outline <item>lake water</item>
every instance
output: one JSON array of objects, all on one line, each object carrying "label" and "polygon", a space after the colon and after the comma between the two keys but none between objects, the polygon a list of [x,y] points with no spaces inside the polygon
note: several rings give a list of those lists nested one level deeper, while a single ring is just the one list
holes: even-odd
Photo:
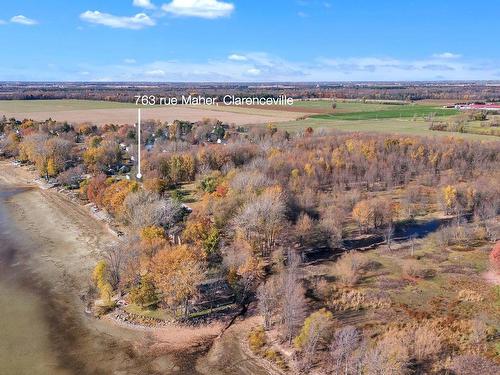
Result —
[{"label": "lake water", "polygon": [[0,190],[0,338],[0,374],[57,374],[64,374],[69,373],[60,367],[58,361],[56,353],[51,349],[50,341],[51,339],[50,328],[46,321],[43,297],[38,293],[35,280],[30,280],[30,273],[20,263],[21,252],[16,245],[14,228],[8,217],[4,202],[9,197],[22,191],[17,189],[5,190]]},{"label": "lake water", "polygon": [[[40,243],[48,238],[33,238],[23,224],[15,224],[9,215],[16,209],[10,200],[14,199],[18,203],[25,198],[36,198],[28,188],[18,188],[0,184],[0,375],[64,375],[107,374],[123,375],[164,374],[195,375],[200,373],[196,368],[202,368],[201,374],[264,374],[268,373],[240,352],[236,335],[225,336],[226,345],[223,351],[230,365],[219,365],[219,359],[211,360],[207,357],[208,343],[184,352],[160,353],[154,350],[154,340],[144,332],[126,329],[85,315],[83,305],[78,299],[78,293],[71,289],[61,289],[61,282],[54,284],[54,274],[46,275],[41,273],[42,266],[40,254],[34,253],[42,250]],[[36,222],[45,218],[33,218],[25,204],[24,213]]]}]

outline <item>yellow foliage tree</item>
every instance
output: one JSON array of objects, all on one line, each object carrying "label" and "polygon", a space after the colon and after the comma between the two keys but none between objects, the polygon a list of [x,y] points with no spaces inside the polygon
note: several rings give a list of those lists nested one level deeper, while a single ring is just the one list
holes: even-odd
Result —
[{"label": "yellow foliage tree", "polygon": [[106,190],[103,199],[103,204],[110,213],[116,214],[120,214],[123,209],[123,203],[128,194],[138,189],[138,183],[126,180],[121,180],[117,182],[110,185]]},{"label": "yellow foliage tree", "polygon": [[365,231],[368,227],[371,221],[373,216],[373,212],[372,208],[370,204],[367,200],[362,200],[355,205],[352,211],[352,216],[354,220],[359,224],[360,230]]},{"label": "yellow foliage tree", "polygon": [[152,260],[151,266],[151,270],[155,284],[159,287],[163,294],[163,300],[175,310],[182,305],[184,306],[184,316],[188,317],[189,300],[197,294],[198,290],[198,286],[204,277],[203,258],[198,252],[184,245],[168,249],[162,250],[156,254]]},{"label": "yellow foliage tree", "polygon": [[456,205],[457,201],[457,190],[454,186],[450,185],[447,185],[443,190],[443,195],[445,206],[446,214],[451,214],[453,211]]},{"label": "yellow foliage tree", "polygon": [[328,330],[333,325],[333,317],[332,313],[323,308],[323,309],[315,312],[305,319],[303,326],[298,336],[294,340],[294,344],[297,349],[303,352],[306,362],[309,362],[313,357],[321,340],[327,336]]},{"label": "yellow foliage tree", "polygon": [[53,158],[49,158],[47,162],[47,173],[49,177],[53,177],[57,175],[58,171],[56,164]]},{"label": "yellow foliage tree", "polygon": [[111,285],[108,280],[108,271],[106,261],[102,260],[97,263],[94,269],[93,274],[93,279],[100,293],[100,297],[102,301],[109,304],[111,300],[113,289]]}]

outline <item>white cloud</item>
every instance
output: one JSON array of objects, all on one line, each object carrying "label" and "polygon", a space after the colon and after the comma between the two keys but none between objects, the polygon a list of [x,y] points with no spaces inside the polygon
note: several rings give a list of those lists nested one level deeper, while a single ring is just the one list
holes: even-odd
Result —
[{"label": "white cloud", "polygon": [[[126,63],[124,59],[114,64],[97,65],[81,64],[77,66],[64,68],[57,66],[52,69],[32,70],[20,66],[3,68],[3,76],[9,80],[39,80],[56,81],[60,80],[75,81],[81,80],[90,81],[102,80],[111,81],[124,81],[195,82],[301,82],[346,81],[420,81],[443,80],[498,80],[500,73],[498,60],[441,60],[431,57],[416,59],[400,59],[388,57],[360,57],[340,58],[335,56],[303,60],[289,60],[263,52],[246,52],[241,54],[248,59],[244,61],[232,60],[225,55],[211,59],[197,59],[161,60],[144,63],[140,61],[134,64]],[[81,74],[86,71],[90,74]]]},{"label": "white cloud", "polygon": [[296,14],[300,17],[303,18],[307,18],[308,16],[308,14],[304,12],[300,11]]},{"label": "white cloud", "polygon": [[16,23],[30,26],[35,25],[39,22],[35,21],[37,20],[31,19],[23,15],[15,15],[17,16],[13,16],[10,20],[12,23]]},{"label": "white cloud", "polygon": [[153,26],[156,24],[154,20],[144,13],[139,13],[131,17],[117,16],[97,11],[87,11],[80,15],[81,19],[87,22],[108,26],[114,28],[123,28],[136,30],[141,29],[148,26]]},{"label": "white cloud", "polygon": [[132,58],[126,58],[125,60],[124,58],[124,63],[129,64],[135,64],[136,62],[136,60]]},{"label": "white cloud", "polygon": [[155,69],[155,70],[146,71],[145,74],[146,75],[152,77],[156,77],[158,78],[165,77],[166,74],[164,70],[159,69]]},{"label": "white cloud", "polygon": [[443,59],[456,59],[461,57],[461,55],[460,54],[456,54],[449,52],[443,52],[445,53],[435,54],[434,53],[433,57]]},{"label": "white cloud", "polygon": [[7,23],[5,21],[0,19],[0,25],[3,25]]},{"label": "white cloud", "polygon": [[157,7],[153,4],[152,4],[150,0],[133,0],[133,4],[134,6],[146,9],[154,9]]},{"label": "white cloud", "polygon": [[237,54],[232,54],[228,56],[228,59],[234,61],[246,61],[249,59],[246,56]]},{"label": "white cloud", "polygon": [[261,74],[261,70],[256,68],[251,68],[247,70],[247,72],[249,75],[256,76]]},{"label": "white cloud", "polygon": [[178,16],[197,17],[201,18],[212,19],[229,16],[234,10],[234,4],[217,0],[172,0],[171,2],[162,6],[162,9],[166,12]]}]

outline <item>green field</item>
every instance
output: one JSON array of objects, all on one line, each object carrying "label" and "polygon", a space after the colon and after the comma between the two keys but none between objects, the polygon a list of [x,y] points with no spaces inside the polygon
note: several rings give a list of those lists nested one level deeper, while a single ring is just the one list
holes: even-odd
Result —
[{"label": "green field", "polygon": [[[433,106],[415,105],[400,105],[396,106],[392,105],[388,105],[389,108],[386,108],[378,110],[369,110],[347,113],[338,113],[314,115],[312,118],[327,120],[360,120],[381,119],[404,118],[423,117],[432,114],[436,116],[450,116],[459,113],[459,110],[441,108]],[[372,106],[369,104],[360,104],[363,105]]]},{"label": "green field", "polygon": [[49,111],[54,112],[76,110],[107,109],[135,108],[135,103],[124,103],[104,101],[82,100],[66,100],[0,100],[0,112],[12,113],[39,112],[44,112]]},{"label": "green field", "polygon": [[475,134],[452,132],[435,131],[429,130],[429,123],[420,119],[416,121],[406,118],[375,119],[359,120],[355,121],[349,120],[325,120],[314,118],[309,118],[304,120],[284,122],[276,124],[279,128],[294,132],[304,131],[306,128],[310,127],[315,130],[335,130],[349,132],[362,132],[400,134],[404,134],[416,136],[441,136],[450,137],[450,136],[467,139],[482,140],[490,140],[499,141],[500,138],[495,136]]},{"label": "green field", "polygon": [[311,109],[315,109],[319,111],[329,111],[343,113],[361,112],[368,111],[373,111],[388,110],[401,107],[403,106],[399,105],[393,105],[372,103],[352,102],[336,102],[336,108],[334,111],[332,108],[332,100],[314,100],[310,101],[294,101],[293,106],[302,108]]},{"label": "green field", "polygon": [[334,130],[350,132],[371,132],[414,135],[455,137],[467,139],[486,140],[500,140],[497,136],[487,135],[488,129],[475,129],[481,126],[473,123],[469,129],[481,134],[435,131],[429,130],[429,121],[423,120],[426,116],[433,114],[442,118],[454,116],[460,112],[458,110],[443,108],[435,105],[421,104],[387,104],[355,102],[337,102],[336,110],[331,108],[332,100],[320,100],[316,101],[295,101],[293,106],[322,111],[331,110],[332,113],[315,114],[303,120],[283,122],[276,125],[281,128],[293,132],[302,131],[309,127],[316,130]]}]

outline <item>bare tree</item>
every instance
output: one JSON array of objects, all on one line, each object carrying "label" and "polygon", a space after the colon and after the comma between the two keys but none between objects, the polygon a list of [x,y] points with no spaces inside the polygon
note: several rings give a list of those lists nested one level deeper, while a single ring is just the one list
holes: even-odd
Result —
[{"label": "bare tree", "polygon": [[257,291],[258,305],[261,314],[264,318],[264,329],[268,331],[271,327],[273,322],[272,319],[275,313],[278,306],[279,300],[279,291],[277,283],[275,278],[272,278],[261,284]]},{"label": "bare tree", "polygon": [[281,232],[285,218],[285,205],[282,193],[268,192],[257,197],[245,205],[237,216],[233,219],[233,226],[264,256],[268,256],[273,247],[275,246],[278,234]]},{"label": "bare tree", "polygon": [[[124,273],[127,274],[125,279],[138,277],[139,253],[138,239],[134,237],[126,237],[125,239],[114,242],[105,247],[103,257],[108,267],[110,282],[113,288],[118,288],[123,285],[123,277]],[[130,275],[132,269],[136,269],[137,275]]]},{"label": "bare tree", "polygon": [[136,228],[140,228],[153,225],[158,226],[170,227],[179,220],[182,210],[181,205],[176,201],[169,199],[165,199],[154,193],[141,190],[137,192],[129,194],[125,199],[124,204],[124,220]]},{"label": "bare tree", "polygon": [[330,345],[329,352],[331,360],[332,370],[336,374],[343,373],[347,375],[352,364],[351,361],[354,352],[360,344],[360,335],[357,329],[352,326],[347,326],[340,329],[336,332]]},{"label": "bare tree", "polygon": [[387,247],[390,250],[392,250],[391,247],[394,234],[395,230],[394,231],[394,226],[392,221],[388,222],[383,231],[384,240],[385,240]]},{"label": "bare tree", "polygon": [[300,257],[290,250],[288,253],[287,267],[283,270],[281,277],[281,294],[282,296],[280,304],[280,317],[282,328],[282,332],[284,339],[290,343],[300,328],[305,317],[306,309],[306,304],[304,294],[304,289],[299,279],[299,273]]}]

